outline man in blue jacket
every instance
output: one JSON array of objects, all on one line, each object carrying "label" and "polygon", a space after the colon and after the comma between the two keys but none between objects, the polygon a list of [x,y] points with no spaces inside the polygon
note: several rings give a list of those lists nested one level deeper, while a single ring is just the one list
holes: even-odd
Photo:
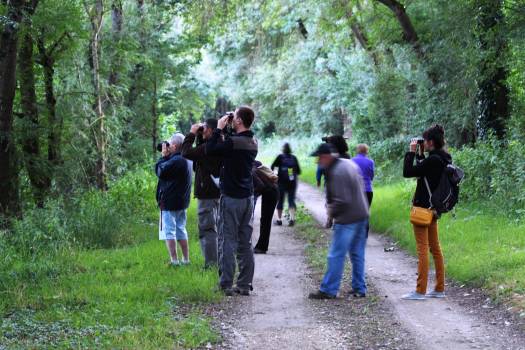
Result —
[{"label": "man in blue jacket", "polygon": [[[172,136],[168,146],[165,142],[162,146],[162,156],[156,163],[155,170],[158,180],[156,197],[158,205],[161,211],[159,227],[159,239],[165,241],[171,260],[171,265],[176,266],[189,264],[189,256],[188,237],[186,229],[186,210],[189,206],[190,200],[192,178],[191,167],[189,161],[183,158],[180,151],[184,139],[184,135],[177,133]],[[176,240],[178,241],[183,255],[183,260],[179,261],[177,253]]]}]

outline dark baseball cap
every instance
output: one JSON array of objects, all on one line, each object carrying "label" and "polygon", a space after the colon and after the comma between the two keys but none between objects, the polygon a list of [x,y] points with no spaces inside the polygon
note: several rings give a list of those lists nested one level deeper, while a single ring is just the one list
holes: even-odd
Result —
[{"label": "dark baseball cap", "polygon": [[318,146],[318,148],[314,152],[310,154],[310,156],[315,157],[325,154],[336,154],[337,152],[336,148],[331,144],[329,143],[323,143]]}]

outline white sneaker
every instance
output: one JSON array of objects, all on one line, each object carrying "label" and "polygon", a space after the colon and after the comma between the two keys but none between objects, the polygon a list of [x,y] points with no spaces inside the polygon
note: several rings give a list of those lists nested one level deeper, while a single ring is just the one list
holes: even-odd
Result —
[{"label": "white sneaker", "polygon": [[171,266],[173,267],[177,267],[181,265],[181,261],[177,260],[172,260],[170,263]]},{"label": "white sneaker", "polygon": [[188,260],[182,260],[181,262],[180,260],[180,265],[189,265],[190,263],[190,261]]},{"label": "white sneaker", "polygon": [[414,291],[415,292],[411,292],[402,296],[401,299],[406,300],[426,300],[426,299],[425,295]]},{"label": "white sneaker", "polygon": [[425,296],[428,298],[444,298],[446,297],[445,292],[432,291],[432,292],[427,293]]}]

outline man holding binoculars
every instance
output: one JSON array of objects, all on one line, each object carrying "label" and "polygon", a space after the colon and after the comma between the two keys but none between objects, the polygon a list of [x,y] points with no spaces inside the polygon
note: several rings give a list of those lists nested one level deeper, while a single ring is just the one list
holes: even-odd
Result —
[{"label": "man holding binoculars", "polygon": [[[254,111],[249,107],[241,106],[233,113],[229,113],[219,119],[217,128],[213,133],[206,145],[206,153],[211,156],[218,156],[222,161],[220,183],[219,244],[220,287],[224,294],[229,296],[236,292],[242,295],[249,295],[251,290],[254,272],[254,258],[251,240],[253,229],[253,205],[254,207],[252,169],[258,150],[258,145],[253,133],[250,129],[255,117]],[[236,255],[239,272],[237,280],[237,287],[233,289],[233,284],[236,266]],[[234,132],[227,132],[227,128]]]},{"label": "man holding binoculars", "polygon": [[[190,131],[186,136],[182,145],[182,156],[187,159],[193,161],[193,168],[195,175],[194,195],[198,200],[198,219],[199,237],[206,268],[218,265],[218,240],[217,224],[220,193],[219,188],[215,181],[220,175],[221,159],[206,153],[206,144],[217,127],[217,119],[209,119],[203,124],[196,124],[192,126]],[[193,147],[196,139],[197,145]]]}]

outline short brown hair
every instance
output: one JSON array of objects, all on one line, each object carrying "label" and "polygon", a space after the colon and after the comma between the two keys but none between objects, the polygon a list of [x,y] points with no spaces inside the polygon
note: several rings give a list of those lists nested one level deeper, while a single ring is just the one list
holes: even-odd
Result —
[{"label": "short brown hair", "polygon": [[237,108],[236,112],[237,116],[241,119],[243,123],[246,128],[250,128],[255,118],[255,114],[253,110],[250,107],[246,106],[241,106]]},{"label": "short brown hair", "polygon": [[369,150],[369,146],[366,144],[359,144],[356,146],[356,150],[358,154],[368,154]]}]

